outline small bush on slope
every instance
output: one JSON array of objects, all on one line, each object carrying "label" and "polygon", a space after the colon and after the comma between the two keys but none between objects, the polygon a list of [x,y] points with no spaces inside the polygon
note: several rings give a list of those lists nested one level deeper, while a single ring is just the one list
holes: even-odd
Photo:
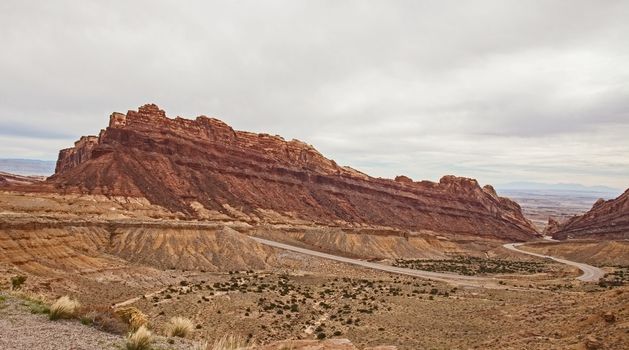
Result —
[{"label": "small bush on slope", "polygon": [[70,299],[68,296],[64,296],[60,298],[55,302],[51,305],[49,317],[51,320],[55,320],[65,318],[70,318],[76,315],[77,310],[80,305],[78,301]]}]

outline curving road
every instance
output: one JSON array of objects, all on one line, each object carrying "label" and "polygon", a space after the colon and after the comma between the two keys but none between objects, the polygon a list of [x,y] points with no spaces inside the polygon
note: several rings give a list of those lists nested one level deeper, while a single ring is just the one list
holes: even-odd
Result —
[{"label": "curving road", "polygon": [[[496,278],[488,277],[467,276],[449,273],[443,273],[403,268],[344,257],[325,253],[265,239],[251,236],[249,237],[259,243],[273,247],[331,260],[347,263],[372,269],[434,280],[458,285],[462,285],[501,288],[497,282]],[[577,279],[588,282],[595,282],[605,275],[603,271],[595,267],[589,265],[520,250],[515,247],[524,243],[510,243],[504,245],[504,247],[517,252],[554,260],[558,262],[577,267],[585,273]]]},{"label": "curving road", "polygon": [[344,257],[298,247],[286,244],[268,240],[262,238],[249,236],[250,238],[262,244],[277,248],[283,249],[322,258],[351,264],[382,271],[440,281],[457,285],[465,286],[503,288],[497,282],[496,278],[486,277],[467,276],[449,273],[443,273],[403,268]]},{"label": "curving road", "polygon": [[530,255],[542,258],[550,259],[567,265],[574,266],[580,269],[584,273],[580,276],[576,278],[580,280],[586,282],[598,282],[605,275],[604,271],[596,267],[587,264],[575,262],[546,255],[539,254],[526,251],[515,248],[522,245],[525,243],[509,243],[503,245],[504,248],[521,253]]}]

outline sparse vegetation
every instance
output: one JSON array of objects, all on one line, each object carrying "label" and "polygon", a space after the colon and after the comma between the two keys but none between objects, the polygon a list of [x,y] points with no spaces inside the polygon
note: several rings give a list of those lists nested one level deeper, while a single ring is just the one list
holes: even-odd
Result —
[{"label": "sparse vegetation", "polygon": [[549,263],[540,261],[520,261],[501,259],[493,259],[474,257],[460,256],[452,259],[437,260],[425,259],[397,259],[393,264],[394,266],[419,270],[438,272],[450,272],[470,276],[484,274],[501,274],[524,273],[532,274],[547,271]]},{"label": "sparse vegetation", "polygon": [[170,321],[167,327],[169,336],[185,338],[193,331],[194,325],[192,321],[188,319],[183,317],[178,316],[170,319]]},{"label": "sparse vegetation", "polygon": [[59,298],[56,302],[51,305],[50,309],[49,318],[52,320],[54,320],[74,317],[80,305],[78,301],[71,299],[67,296],[62,296],[64,297]]},{"label": "sparse vegetation", "polygon": [[153,341],[153,337],[152,332],[148,330],[145,326],[141,326],[134,332],[129,334],[126,340],[125,346],[126,350],[147,350],[151,349],[151,345]]},{"label": "sparse vegetation", "polygon": [[26,306],[30,311],[31,313],[36,314],[50,314],[50,308],[47,303],[45,299],[41,296],[33,293],[20,291],[21,292],[13,292],[13,295],[17,297],[22,300],[22,305]]}]

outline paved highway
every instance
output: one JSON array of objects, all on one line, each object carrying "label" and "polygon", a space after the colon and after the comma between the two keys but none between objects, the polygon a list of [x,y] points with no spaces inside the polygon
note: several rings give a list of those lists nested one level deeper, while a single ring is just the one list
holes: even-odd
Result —
[{"label": "paved highway", "polygon": [[443,273],[402,268],[376,263],[334,255],[277,242],[264,239],[257,237],[249,237],[262,244],[278,248],[327,259],[351,264],[377,270],[423,278],[450,283],[457,285],[465,285],[479,287],[497,287],[499,286],[495,278],[467,276],[449,273]]},{"label": "paved highway", "polygon": [[[351,264],[373,269],[394,273],[418,277],[445,282],[458,285],[463,285],[489,287],[499,287],[496,279],[489,277],[466,276],[450,273],[444,273],[420,270],[402,268],[376,263],[334,255],[308,249],[268,240],[257,237],[249,237],[259,243],[277,248],[283,249],[317,257]],[[597,281],[604,275],[603,271],[595,267],[589,265],[520,250],[514,247],[521,245],[523,243],[512,243],[503,245],[505,248],[522,253],[536,256],[544,258],[549,258],[559,262],[577,267],[585,273],[577,279],[584,281]]]},{"label": "paved highway", "polygon": [[507,249],[521,253],[530,255],[542,258],[550,259],[558,262],[579,268],[583,273],[581,276],[577,277],[577,279],[587,282],[597,282],[604,276],[605,272],[598,268],[587,264],[575,262],[546,255],[539,254],[526,251],[518,249],[517,247],[522,245],[525,243],[510,243],[502,245]]}]

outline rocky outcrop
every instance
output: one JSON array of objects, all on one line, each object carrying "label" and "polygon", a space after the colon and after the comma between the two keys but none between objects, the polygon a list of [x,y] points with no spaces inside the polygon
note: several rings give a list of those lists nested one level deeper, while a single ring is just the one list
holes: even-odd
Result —
[{"label": "rocky outcrop", "polygon": [[90,159],[94,147],[98,145],[99,138],[95,136],[84,136],[74,143],[74,147],[60,150],[58,159],[55,170],[55,174],[72,168]]},{"label": "rocky outcrop", "polygon": [[582,215],[575,216],[562,223],[555,223],[551,226],[549,222],[548,234],[557,239],[578,238],[594,238],[617,239],[625,239],[629,238],[629,189],[615,199],[607,200],[599,199],[588,212]]},{"label": "rocky outcrop", "polygon": [[110,196],[144,197],[153,203],[194,218],[206,209],[255,224],[272,212],[286,217],[323,225],[356,227],[373,225],[408,230],[425,230],[455,234],[471,234],[500,239],[525,240],[537,234],[530,222],[524,218],[519,206],[509,199],[498,197],[492,187],[481,188],[476,180],[445,175],[438,183],[426,181],[416,182],[405,176],[400,176],[394,180],[374,178],[348,167],[342,167],[322,155],[312,146],[297,140],[286,141],[279,136],[236,131],[220,120],[201,116],[193,120],[167,117],[164,111],[151,104],[125,114],[111,114],[109,126],[96,137],[82,138],[75,146],[60,153],[56,174],[47,180],[55,189],[64,193],[104,194]]}]

